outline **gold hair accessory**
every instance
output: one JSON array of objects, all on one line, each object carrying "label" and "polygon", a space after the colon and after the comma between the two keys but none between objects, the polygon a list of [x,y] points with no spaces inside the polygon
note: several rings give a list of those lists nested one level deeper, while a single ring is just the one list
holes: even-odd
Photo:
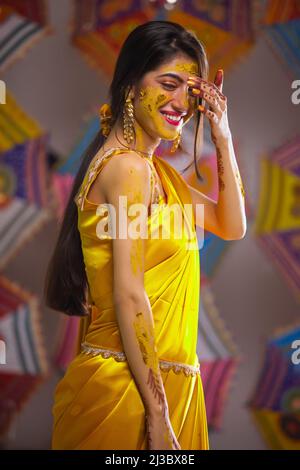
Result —
[{"label": "gold hair accessory", "polygon": [[178,132],[176,137],[173,141],[172,147],[171,147],[170,151],[171,153],[175,153],[178,148],[181,139],[182,127],[179,132]]},{"label": "gold hair accessory", "polygon": [[130,97],[127,97],[124,107],[123,112],[123,134],[124,138],[130,146],[134,139],[134,110],[132,101]]},{"label": "gold hair accessory", "polygon": [[99,115],[100,113],[100,121],[102,134],[106,137],[107,137],[110,132],[111,128],[111,122],[112,114],[111,107],[109,104],[105,103],[100,108]]}]

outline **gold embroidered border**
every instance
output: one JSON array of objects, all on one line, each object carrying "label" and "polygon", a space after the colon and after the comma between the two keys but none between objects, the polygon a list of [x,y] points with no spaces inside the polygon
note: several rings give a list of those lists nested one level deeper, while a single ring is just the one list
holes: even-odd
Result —
[{"label": "gold embroidered border", "polygon": [[[92,345],[84,341],[81,345],[81,351],[86,354],[90,354],[94,356],[100,355],[104,358],[112,357],[118,362],[126,362],[126,356],[124,352],[120,351],[116,351],[105,348],[99,348]],[[173,370],[177,374],[183,372],[186,376],[200,374],[200,364],[193,366],[193,365],[176,362],[161,360],[159,360],[160,369],[163,371],[168,371]]]}]

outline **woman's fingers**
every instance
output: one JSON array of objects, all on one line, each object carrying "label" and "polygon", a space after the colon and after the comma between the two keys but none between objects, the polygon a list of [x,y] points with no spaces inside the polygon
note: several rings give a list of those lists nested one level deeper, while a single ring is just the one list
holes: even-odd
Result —
[{"label": "woman's fingers", "polygon": [[187,81],[188,86],[194,88],[198,88],[204,91],[209,93],[213,96],[218,96],[221,100],[226,101],[226,97],[219,89],[214,83],[205,81],[205,80],[200,77],[190,77]]},{"label": "woman's fingers", "polygon": [[189,87],[190,93],[194,95],[192,96],[197,96],[205,99],[210,106],[214,112],[221,112],[222,110],[219,101],[219,97],[215,94],[209,93],[211,92],[206,92],[201,89],[191,87],[190,89]]},{"label": "woman's fingers", "polygon": [[206,115],[209,119],[213,121],[217,124],[219,122],[218,117],[216,114],[207,108],[199,104],[198,109]]},{"label": "woman's fingers", "polygon": [[223,69],[218,69],[217,73],[216,74],[214,82],[216,86],[217,86],[220,91],[221,92],[222,92],[223,86],[224,73]]},{"label": "woman's fingers", "polygon": [[212,121],[217,124],[221,120],[222,116],[226,109],[227,105],[227,97],[223,94],[215,83],[209,82],[205,80],[198,76],[190,76],[187,82],[189,94],[196,97],[204,98],[207,103],[208,103],[209,107],[199,105],[198,109],[202,112]]}]

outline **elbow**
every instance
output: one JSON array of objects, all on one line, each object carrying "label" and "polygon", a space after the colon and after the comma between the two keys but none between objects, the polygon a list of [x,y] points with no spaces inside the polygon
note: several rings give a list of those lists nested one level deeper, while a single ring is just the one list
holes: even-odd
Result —
[{"label": "elbow", "polygon": [[116,292],[113,296],[113,298],[115,306],[124,305],[128,305],[128,303],[140,304],[144,299],[145,298],[144,294],[145,294],[144,288],[139,288],[141,289],[122,289],[116,290]]},{"label": "elbow", "polygon": [[244,225],[243,226],[235,230],[231,230],[230,232],[223,234],[222,238],[227,241],[239,240],[245,237],[247,231],[247,227],[248,226]]}]

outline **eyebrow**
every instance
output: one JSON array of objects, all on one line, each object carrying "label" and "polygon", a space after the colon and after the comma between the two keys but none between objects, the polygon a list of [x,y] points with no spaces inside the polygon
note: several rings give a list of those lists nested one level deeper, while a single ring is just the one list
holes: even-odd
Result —
[{"label": "eyebrow", "polygon": [[159,78],[163,77],[168,76],[172,78],[177,79],[180,83],[184,83],[184,81],[181,77],[176,74],[170,72],[168,73],[162,74],[157,77]]}]

